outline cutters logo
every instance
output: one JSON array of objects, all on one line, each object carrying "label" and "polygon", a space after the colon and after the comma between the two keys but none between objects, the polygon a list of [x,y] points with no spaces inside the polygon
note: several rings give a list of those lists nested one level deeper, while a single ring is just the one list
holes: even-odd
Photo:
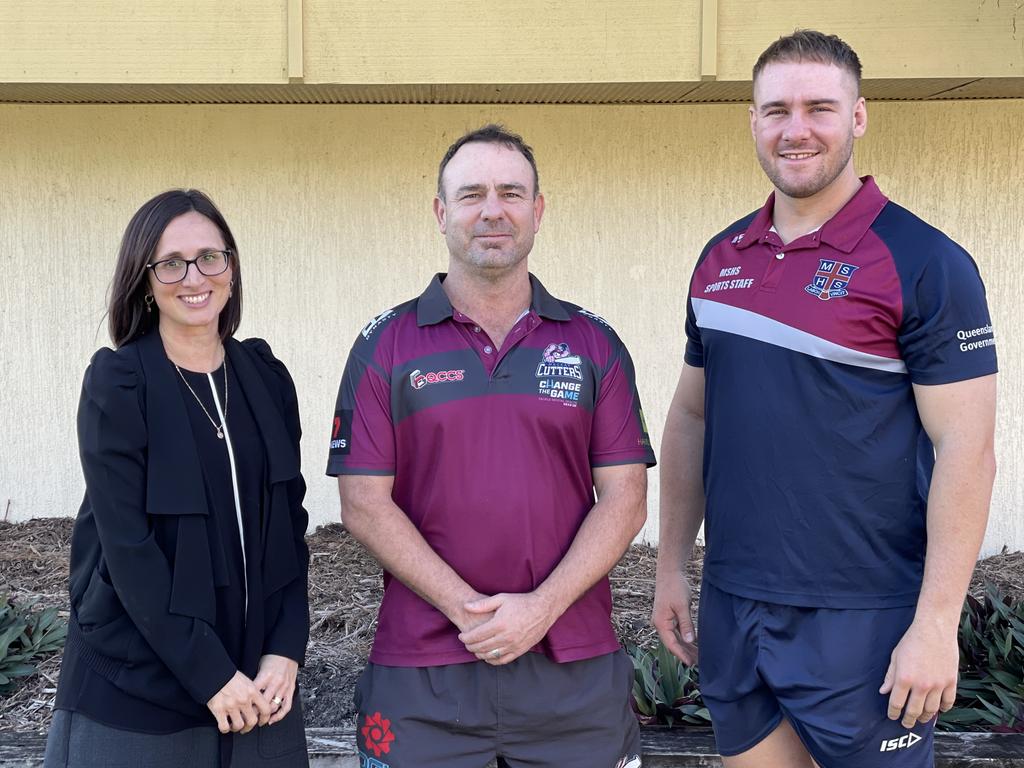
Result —
[{"label": "cutters logo", "polygon": [[881,740],[880,752],[887,752],[910,747],[922,740],[921,736],[909,732],[897,739]]},{"label": "cutters logo", "polygon": [[410,383],[413,389],[419,390],[429,384],[452,382],[464,380],[465,369],[431,372],[423,373],[418,369],[409,374]]},{"label": "cutters logo", "polygon": [[536,371],[536,376],[539,380],[538,393],[545,399],[560,400],[563,404],[575,407],[581,396],[583,376],[581,357],[572,354],[566,342],[548,344],[542,354],[542,359]]},{"label": "cutters logo", "polygon": [[390,728],[390,720],[383,717],[379,711],[365,718],[364,724],[360,732],[364,740],[367,752],[371,752],[378,758],[390,752],[391,744],[396,739]]},{"label": "cutters logo", "polygon": [[572,355],[567,342],[548,344],[542,355],[542,359],[536,371],[536,378],[552,377],[573,379],[579,381],[583,380],[581,358],[577,355]]}]

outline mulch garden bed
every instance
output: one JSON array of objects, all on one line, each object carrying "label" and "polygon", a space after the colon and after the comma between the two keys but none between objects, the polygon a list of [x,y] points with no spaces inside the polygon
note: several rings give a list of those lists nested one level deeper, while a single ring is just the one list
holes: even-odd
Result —
[{"label": "mulch garden bed", "polygon": [[[338,523],[317,528],[308,538],[311,557],[310,578],[311,633],[305,667],[299,672],[308,727],[353,727],[352,691],[370,648],[376,624],[376,613],[382,590],[380,568]],[[16,603],[58,607],[67,616],[68,553],[73,520],[66,518],[48,518],[14,524],[0,521],[0,593],[9,592]],[[656,548],[634,544],[611,573],[614,623],[621,641],[649,647],[657,640],[648,620],[653,597]],[[40,663],[38,673],[27,679],[12,695],[0,700],[0,730],[42,732],[48,729],[61,659],[58,654]],[[1024,552],[993,556],[979,562],[971,584],[972,595],[981,596],[985,582],[994,583],[1015,599],[1024,599]],[[700,582],[700,552],[688,568],[693,585]]]}]

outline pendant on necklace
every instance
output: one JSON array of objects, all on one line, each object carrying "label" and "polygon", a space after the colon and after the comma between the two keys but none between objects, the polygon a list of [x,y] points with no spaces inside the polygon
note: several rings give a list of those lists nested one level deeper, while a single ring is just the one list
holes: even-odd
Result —
[{"label": "pendant on necklace", "polygon": [[216,432],[218,440],[219,439],[223,439],[224,437],[222,429],[218,428],[217,433]]}]

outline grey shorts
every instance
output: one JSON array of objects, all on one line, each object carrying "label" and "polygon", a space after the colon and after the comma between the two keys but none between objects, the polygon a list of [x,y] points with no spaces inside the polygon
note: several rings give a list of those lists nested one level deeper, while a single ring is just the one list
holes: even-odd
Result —
[{"label": "grey shorts", "polygon": [[494,666],[481,662],[429,667],[393,667],[368,664],[357,684],[354,703],[358,712],[357,737],[361,768],[482,768],[495,757],[508,768],[637,768],[640,764],[639,726],[629,704],[634,674],[632,663],[622,651],[590,659],[558,664],[537,653],[528,653],[508,665]]}]

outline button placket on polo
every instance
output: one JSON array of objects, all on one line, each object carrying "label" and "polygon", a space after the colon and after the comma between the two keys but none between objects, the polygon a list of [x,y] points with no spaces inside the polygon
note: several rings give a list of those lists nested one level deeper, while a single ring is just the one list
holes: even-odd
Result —
[{"label": "button placket on polo", "polygon": [[800,256],[799,252],[813,249],[818,247],[820,243],[817,232],[806,235],[796,239],[787,244],[783,244],[777,234],[772,232],[765,237],[761,245],[769,254],[759,290],[763,292],[774,293],[784,278],[787,263]]},{"label": "button placket on polo", "polygon": [[509,332],[501,349],[497,349],[487,333],[470,318],[460,312],[455,311],[452,318],[464,331],[462,335],[474,350],[483,366],[489,379],[493,380],[500,365],[510,350],[516,346],[538,326],[539,322],[531,312],[521,318]]},{"label": "button placket on polo", "polygon": [[769,232],[762,239],[759,245],[767,255],[765,267],[758,288],[760,292],[774,293],[782,279],[785,270],[786,260],[786,247],[775,232]]},{"label": "button placket on polo", "polygon": [[491,378],[503,378],[496,375],[502,363],[511,350],[518,346],[539,324],[531,311],[522,317],[512,328],[506,338],[501,350],[494,352],[495,364],[491,372]]}]

